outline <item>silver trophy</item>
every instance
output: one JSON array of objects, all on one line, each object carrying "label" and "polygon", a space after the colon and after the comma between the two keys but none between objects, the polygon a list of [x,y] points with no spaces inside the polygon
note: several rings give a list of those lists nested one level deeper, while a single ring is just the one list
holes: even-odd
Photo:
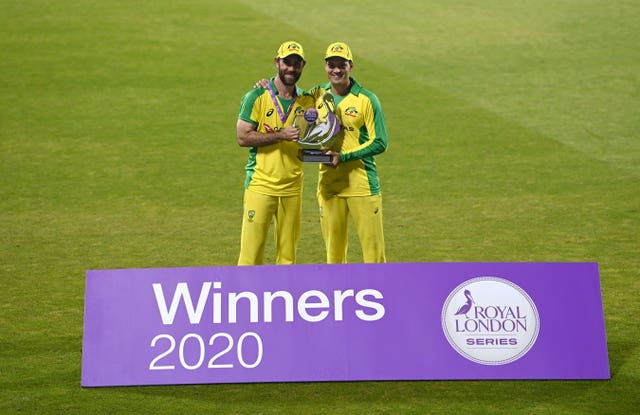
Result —
[{"label": "silver trophy", "polygon": [[324,153],[330,149],[337,136],[340,131],[341,126],[339,121],[335,115],[335,102],[332,94],[327,92],[322,98],[324,105],[319,108],[327,113],[322,118],[316,108],[309,108],[302,113],[296,115],[293,125],[300,129],[301,133],[297,144],[301,147],[300,154],[300,159],[304,162],[309,162],[330,163],[332,156]]}]

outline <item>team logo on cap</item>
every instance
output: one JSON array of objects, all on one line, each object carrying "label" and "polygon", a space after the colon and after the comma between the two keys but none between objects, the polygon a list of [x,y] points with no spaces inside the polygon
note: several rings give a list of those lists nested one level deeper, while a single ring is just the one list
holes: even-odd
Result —
[{"label": "team logo on cap", "polygon": [[331,52],[334,53],[342,53],[344,52],[344,48],[340,45],[339,44],[331,47]]},{"label": "team logo on cap", "polygon": [[291,43],[287,45],[287,50],[291,53],[300,53],[301,48],[300,47],[297,43]]},{"label": "team logo on cap", "polygon": [[452,347],[462,356],[474,362],[487,365],[500,365],[510,363],[523,357],[533,346],[538,336],[540,322],[536,306],[527,293],[514,283],[501,278],[485,276],[472,279],[465,282],[451,292],[445,302],[442,311],[442,325],[445,336]]}]

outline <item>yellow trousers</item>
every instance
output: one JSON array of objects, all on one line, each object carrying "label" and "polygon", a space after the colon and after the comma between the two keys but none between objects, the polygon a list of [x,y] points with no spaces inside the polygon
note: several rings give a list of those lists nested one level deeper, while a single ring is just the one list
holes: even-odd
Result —
[{"label": "yellow trousers", "polygon": [[273,221],[275,221],[275,228],[274,232],[277,264],[294,264],[296,260],[296,252],[300,237],[301,215],[301,196],[271,196],[253,192],[247,189],[244,194],[244,211],[241,238],[241,245],[238,265],[259,265],[264,264],[264,253],[269,230]]},{"label": "yellow trousers", "polygon": [[327,255],[327,263],[346,263],[348,246],[348,220],[349,216],[353,218],[362,249],[364,263],[379,263],[386,262],[384,236],[383,231],[382,200],[381,195],[350,197],[329,196],[319,193],[318,197],[322,234],[325,242]]}]

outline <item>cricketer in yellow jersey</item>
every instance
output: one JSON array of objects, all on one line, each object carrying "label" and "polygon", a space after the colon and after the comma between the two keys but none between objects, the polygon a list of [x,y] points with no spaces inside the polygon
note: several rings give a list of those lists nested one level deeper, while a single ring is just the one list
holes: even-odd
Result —
[{"label": "cricketer in yellow jersey", "polygon": [[300,115],[306,108],[313,107],[314,99],[296,86],[305,65],[303,48],[297,41],[287,41],[280,46],[274,59],[277,75],[270,80],[266,88],[255,88],[243,95],[237,123],[237,141],[240,146],[249,148],[249,156],[246,171],[241,242],[238,265],[263,265],[266,242],[271,224],[275,219],[276,264],[292,264],[296,262],[296,253],[300,235],[301,211],[301,198],[303,178],[302,164],[298,157],[298,146],[296,142],[300,133],[293,124],[296,114]]},{"label": "cricketer in yellow jersey", "polygon": [[318,194],[322,234],[326,245],[327,263],[346,263],[348,244],[348,216],[352,217],[360,240],[364,262],[386,262],[383,226],[381,190],[374,156],[385,151],[387,147],[387,129],[380,101],[376,95],[363,87],[350,75],[353,68],[353,58],[349,46],[342,42],[334,42],[327,47],[325,58],[325,69],[330,83],[317,86],[309,91],[316,99],[316,107],[321,107],[323,94],[329,90],[334,96],[337,116],[342,126],[340,133],[329,152],[332,156],[331,164],[320,164]]}]

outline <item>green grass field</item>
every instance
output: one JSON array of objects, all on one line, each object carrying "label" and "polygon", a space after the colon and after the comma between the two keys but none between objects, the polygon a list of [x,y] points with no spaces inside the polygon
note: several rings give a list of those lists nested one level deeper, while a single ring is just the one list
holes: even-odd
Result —
[{"label": "green grass field", "polygon": [[[0,0],[0,293],[0,414],[208,413],[212,414],[638,414],[640,382],[640,115],[640,3],[629,0],[430,1],[352,2],[343,4],[189,0],[90,1]],[[378,158],[384,197],[387,256],[391,262],[505,261],[584,261],[599,262],[612,377],[610,381],[450,381],[207,385],[84,389],[80,388],[85,270],[234,264],[238,255],[244,167],[248,152],[235,144],[235,124],[241,96],[260,78],[273,75],[272,59],[279,43],[290,38],[302,42],[309,62],[299,85],[307,88],[326,79],[322,67],[323,50],[330,41],[348,41],[355,55],[354,76],[381,98],[390,134],[388,151]],[[324,258],[315,202],[316,170],[306,166],[300,263],[322,263]],[[351,241],[350,262],[360,262],[357,238]]]}]

